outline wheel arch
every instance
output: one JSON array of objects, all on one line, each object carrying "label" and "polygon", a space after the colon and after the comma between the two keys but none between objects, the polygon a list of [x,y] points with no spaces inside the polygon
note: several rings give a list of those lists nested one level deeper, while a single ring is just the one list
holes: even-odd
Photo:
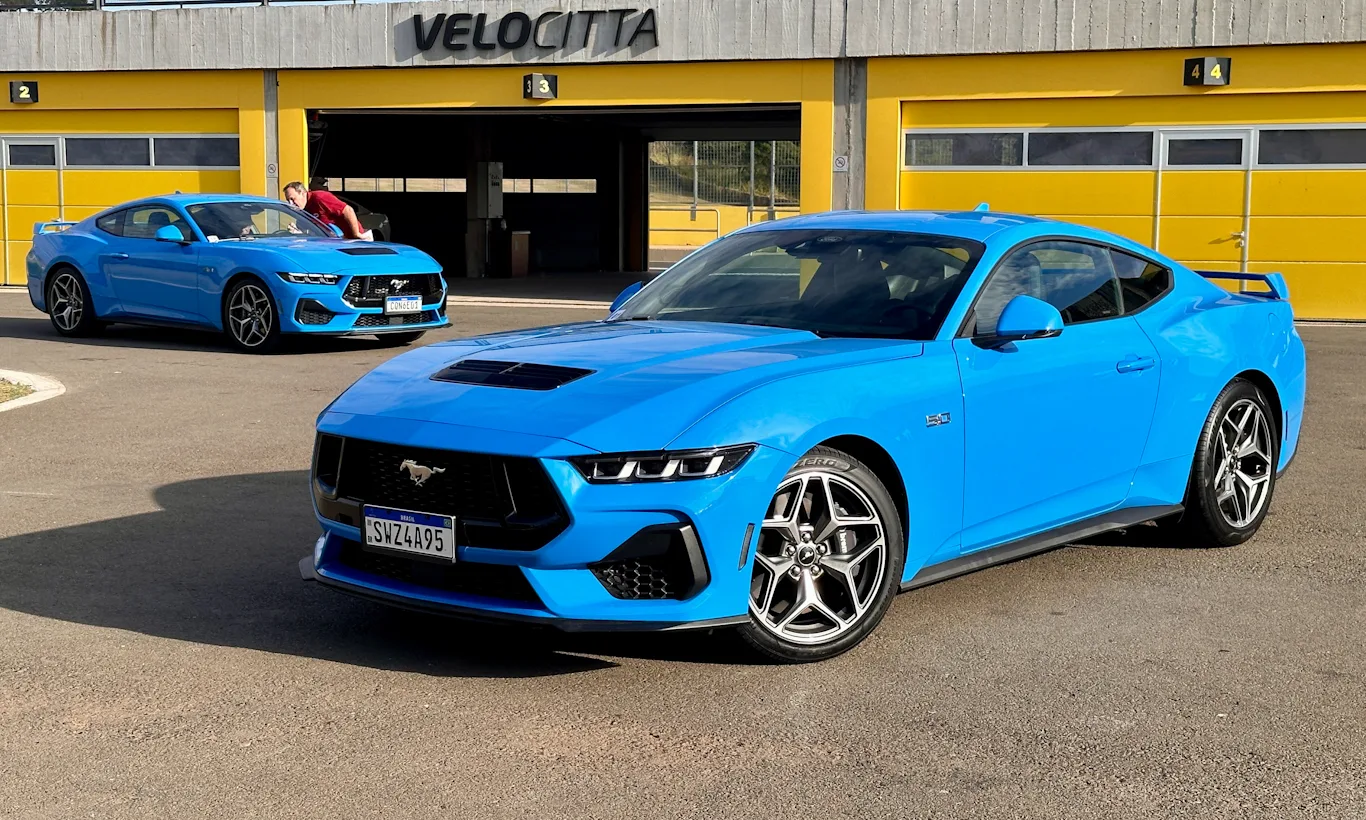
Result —
[{"label": "wheel arch", "polygon": [[217,320],[219,324],[219,330],[227,330],[226,320],[227,300],[233,288],[243,280],[253,279],[263,286],[274,302],[277,312],[279,300],[266,278],[257,271],[245,268],[236,271],[225,280],[222,288],[218,295],[219,307],[217,314]]},{"label": "wheel arch", "polygon": [[844,434],[825,439],[817,445],[839,450],[855,458],[873,471],[892,497],[901,523],[905,549],[909,550],[909,506],[905,482],[900,470],[892,456],[881,445],[866,437],[854,434]]},{"label": "wheel arch", "polygon": [[1234,379],[1242,379],[1249,382],[1258,387],[1269,402],[1273,417],[1273,421],[1278,448],[1284,444],[1284,428],[1285,424],[1284,411],[1279,392],[1270,376],[1260,370],[1248,369],[1237,374]]}]

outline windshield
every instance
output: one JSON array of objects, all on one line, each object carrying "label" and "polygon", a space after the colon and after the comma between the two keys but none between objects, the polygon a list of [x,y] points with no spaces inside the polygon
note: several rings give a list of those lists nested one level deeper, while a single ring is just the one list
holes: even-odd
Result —
[{"label": "windshield", "polygon": [[186,209],[209,241],[249,238],[260,236],[292,236],[325,237],[331,236],[322,226],[305,213],[285,204],[254,201],[204,203],[192,205]]},{"label": "windshield", "polygon": [[615,321],[651,319],[736,323],[796,328],[831,336],[862,336],[932,340],[983,250],[982,244],[961,238],[899,232],[827,229],[823,230],[773,230],[739,234],[719,240],[683,260],[642,291],[611,318]]}]

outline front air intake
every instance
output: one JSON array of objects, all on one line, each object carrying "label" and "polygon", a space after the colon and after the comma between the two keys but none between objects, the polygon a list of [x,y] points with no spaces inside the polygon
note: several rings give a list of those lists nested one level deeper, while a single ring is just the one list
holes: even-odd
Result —
[{"label": "front air intake", "polygon": [[551,365],[470,359],[455,363],[430,377],[437,381],[545,391],[554,389],[591,374],[592,370]]}]

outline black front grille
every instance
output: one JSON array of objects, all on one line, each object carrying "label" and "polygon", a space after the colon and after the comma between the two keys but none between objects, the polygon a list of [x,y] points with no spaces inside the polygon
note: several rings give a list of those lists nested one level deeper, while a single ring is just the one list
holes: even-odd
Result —
[{"label": "black front grille", "polygon": [[371,328],[388,327],[421,324],[426,322],[435,321],[434,311],[422,311],[415,313],[390,315],[380,314],[361,314],[357,317],[353,327],[360,328]]},{"label": "black front grille", "polygon": [[432,380],[535,390],[550,390],[591,374],[592,370],[551,365],[472,359],[457,362],[432,376]]},{"label": "black front grille", "polygon": [[338,555],[338,561],[346,567],[396,581],[443,591],[536,605],[540,607],[541,601],[520,569],[513,566],[460,562],[438,561],[407,556],[393,552],[368,549],[357,541],[343,540]]},{"label": "black front grille", "polygon": [[[568,525],[568,516],[546,472],[535,459],[429,449],[386,444],[358,439],[345,439],[337,484],[337,496],[373,505],[453,516],[457,521],[457,540],[460,545],[530,551],[545,545]],[[423,479],[420,485],[414,480],[414,474]]]},{"label": "black front grille", "polygon": [[385,298],[389,296],[421,296],[424,303],[430,303],[437,300],[443,293],[440,274],[397,274],[393,275],[354,276],[348,283],[344,293],[345,301],[356,307],[381,307]]}]

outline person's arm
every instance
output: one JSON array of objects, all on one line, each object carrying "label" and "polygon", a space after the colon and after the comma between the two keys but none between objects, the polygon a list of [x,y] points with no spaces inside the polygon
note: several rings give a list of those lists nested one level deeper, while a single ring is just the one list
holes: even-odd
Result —
[{"label": "person's arm", "polygon": [[354,210],[350,205],[346,205],[342,213],[342,220],[345,224],[345,228],[346,238],[358,239],[362,237],[364,230],[360,223]]}]

